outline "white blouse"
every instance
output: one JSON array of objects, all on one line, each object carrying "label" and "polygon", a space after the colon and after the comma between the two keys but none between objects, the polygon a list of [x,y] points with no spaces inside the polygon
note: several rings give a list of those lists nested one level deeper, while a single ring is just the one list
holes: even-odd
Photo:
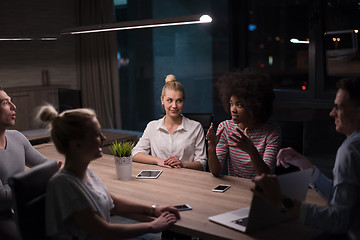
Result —
[{"label": "white blouse", "polygon": [[173,156],[177,156],[181,162],[189,162],[200,161],[205,171],[207,162],[206,153],[204,131],[200,123],[182,116],[182,122],[174,132],[170,134],[164,124],[165,117],[149,122],[142,136],[132,152],[132,156],[133,156],[140,152],[164,159]]}]

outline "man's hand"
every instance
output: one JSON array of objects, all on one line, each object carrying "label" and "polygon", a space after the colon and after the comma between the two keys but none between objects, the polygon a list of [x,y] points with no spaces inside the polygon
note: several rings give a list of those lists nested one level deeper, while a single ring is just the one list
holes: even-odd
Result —
[{"label": "man's hand", "polygon": [[254,177],[252,180],[255,184],[255,187],[251,189],[253,193],[272,205],[276,207],[280,207],[283,198],[280,187],[280,184],[278,183],[277,176],[275,175],[262,174],[262,175]]},{"label": "man's hand", "polygon": [[313,168],[313,164],[311,163],[309,159],[300,154],[293,149],[289,147],[290,148],[286,148],[280,149],[280,150],[277,156],[277,166],[280,166],[280,164],[287,168],[291,165],[293,165],[300,168],[302,170],[310,168]]}]

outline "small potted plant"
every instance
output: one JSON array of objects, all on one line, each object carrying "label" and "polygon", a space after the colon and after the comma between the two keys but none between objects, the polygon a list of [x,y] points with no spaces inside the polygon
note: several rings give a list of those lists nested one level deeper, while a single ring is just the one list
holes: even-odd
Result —
[{"label": "small potted plant", "polygon": [[132,142],[126,141],[122,141],[120,142],[116,141],[112,143],[111,144],[109,148],[110,150],[114,156],[116,169],[117,177],[120,180],[127,180],[131,178],[132,170],[132,159],[131,155],[132,149],[133,149],[135,144]]}]

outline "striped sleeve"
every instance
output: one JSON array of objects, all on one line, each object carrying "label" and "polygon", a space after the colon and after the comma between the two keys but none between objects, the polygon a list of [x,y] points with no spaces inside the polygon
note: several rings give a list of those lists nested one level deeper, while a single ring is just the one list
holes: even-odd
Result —
[{"label": "striped sleeve", "polygon": [[222,169],[226,168],[226,164],[228,156],[228,147],[225,145],[229,142],[227,141],[228,137],[228,125],[226,121],[224,121],[220,123],[217,129],[217,134],[219,133],[219,129],[220,129],[223,127],[225,127],[223,132],[218,143],[216,147],[216,153],[219,161],[222,167]]},{"label": "striped sleeve", "polygon": [[270,130],[265,140],[266,142],[265,151],[263,155],[263,159],[265,163],[269,166],[270,170],[270,174],[275,172],[276,162],[276,158],[281,145],[281,130],[278,126],[273,126]]}]

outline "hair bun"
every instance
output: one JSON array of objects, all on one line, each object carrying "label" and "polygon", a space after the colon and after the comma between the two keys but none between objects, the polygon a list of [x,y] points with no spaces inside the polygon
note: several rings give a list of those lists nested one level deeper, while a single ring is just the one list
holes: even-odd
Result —
[{"label": "hair bun", "polygon": [[48,104],[46,105],[41,106],[39,110],[37,115],[37,119],[41,120],[42,122],[49,123],[53,122],[58,116],[58,112],[57,111],[52,105]]},{"label": "hair bun", "polygon": [[170,82],[174,82],[177,81],[174,75],[172,74],[168,74],[170,75],[167,75],[165,80],[165,84]]}]

